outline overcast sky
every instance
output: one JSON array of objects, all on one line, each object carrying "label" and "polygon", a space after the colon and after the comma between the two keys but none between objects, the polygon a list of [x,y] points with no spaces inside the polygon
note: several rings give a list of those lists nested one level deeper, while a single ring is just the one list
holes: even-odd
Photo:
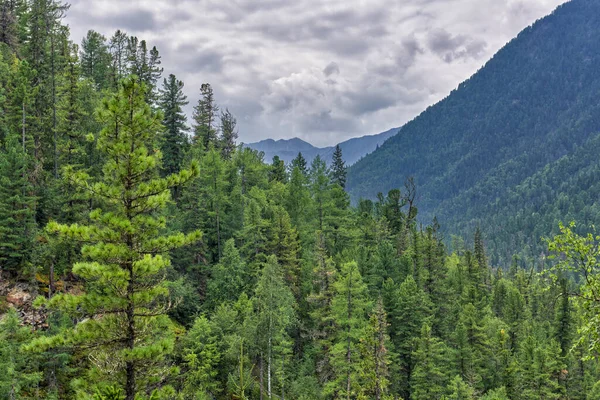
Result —
[{"label": "overcast sky", "polygon": [[166,77],[171,72],[185,82],[185,91],[191,103],[197,102],[200,84],[207,81],[213,86],[218,103],[237,116],[241,141],[250,142],[268,138],[284,138],[299,137],[317,146],[331,145],[353,137],[377,133],[401,125],[444,97],[478,69],[508,41],[524,28],[555,9],[564,0],[256,0],[72,0],[67,20],[74,40],[79,43],[89,28],[110,37],[117,28],[157,46],[161,54]]}]

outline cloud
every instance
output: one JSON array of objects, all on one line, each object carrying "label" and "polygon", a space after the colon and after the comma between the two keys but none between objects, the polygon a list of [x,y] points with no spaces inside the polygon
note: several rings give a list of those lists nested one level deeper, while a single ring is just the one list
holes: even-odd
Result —
[{"label": "cloud", "polygon": [[186,110],[190,115],[202,83],[211,82],[217,101],[237,116],[241,140],[248,142],[266,138],[300,137],[317,145],[330,145],[354,136],[376,133],[401,125],[441,98],[474,72],[503,45],[529,24],[553,10],[562,0],[419,0],[391,3],[386,0],[299,0],[292,2],[285,0],[154,0],[150,2],[141,0],[71,0],[72,7],[67,17],[74,39],[78,42],[90,28],[110,37],[117,28],[147,40],[149,45],[156,45],[161,53],[165,75],[173,73],[184,82],[190,104]]},{"label": "cloud", "polygon": [[340,73],[340,69],[337,63],[333,62],[330,62],[323,70],[323,74],[327,77],[328,77],[334,74],[339,75]]},{"label": "cloud", "polygon": [[484,53],[487,43],[482,40],[476,40],[466,35],[453,35],[444,29],[436,29],[428,33],[427,42],[430,50],[436,54],[447,63],[450,63],[457,59],[471,57],[475,59],[479,58]]}]

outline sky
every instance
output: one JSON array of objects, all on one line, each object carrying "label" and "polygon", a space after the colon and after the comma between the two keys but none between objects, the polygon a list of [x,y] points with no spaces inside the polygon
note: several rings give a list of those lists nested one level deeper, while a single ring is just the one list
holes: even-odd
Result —
[{"label": "sky", "polygon": [[193,104],[198,101],[200,84],[207,82],[212,85],[218,103],[222,109],[227,108],[237,117],[240,141],[247,143],[268,138],[276,139],[298,137],[317,146],[333,145],[353,137],[378,133],[404,124],[441,99],[479,69],[505,44],[534,21],[552,12],[563,0],[237,0],[70,0],[71,7],[66,19],[75,42],[80,43],[89,28],[97,31],[109,38],[118,28],[145,40],[160,51],[165,76],[172,73],[185,83],[185,92],[191,104],[186,109],[190,117]]}]

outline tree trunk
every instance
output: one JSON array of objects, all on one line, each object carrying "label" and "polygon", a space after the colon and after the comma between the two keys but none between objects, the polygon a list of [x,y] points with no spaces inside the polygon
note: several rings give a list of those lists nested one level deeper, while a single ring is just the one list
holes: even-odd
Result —
[{"label": "tree trunk", "polygon": [[272,340],[271,336],[269,336],[268,345],[268,355],[267,376],[267,390],[268,398],[271,399],[272,397],[272,382],[271,375],[272,353]]},{"label": "tree trunk", "polygon": [[260,383],[260,400],[263,400],[264,398],[264,370],[263,355],[261,352],[260,359],[260,363],[259,361],[260,367],[259,381]]}]

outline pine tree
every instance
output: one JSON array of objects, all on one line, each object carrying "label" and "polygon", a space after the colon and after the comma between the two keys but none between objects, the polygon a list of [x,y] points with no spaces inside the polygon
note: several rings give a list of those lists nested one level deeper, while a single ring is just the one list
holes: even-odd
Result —
[{"label": "pine tree", "polygon": [[352,399],[362,393],[361,380],[361,360],[360,343],[365,336],[365,330],[368,323],[367,314],[371,305],[369,300],[367,287],[363,282],[356,263],[352,262],[343,265],[339,276],[334,285],[334,294],[331,305],[331,316],[336,326],[336,332],[330,352],[330,360],[333,370],[333,376],[331,381],[326,383],[325,388],[326,393],[336,398]]},{"label": "pine tree", "polygon": [[335,150],[333,154],[333,158],[331,170],[331,179],[333,184],[337,184],[343,189],[345,189],[347,176],[347,169],[344,161],[342,155],[342,148],[337,144]]},{"label": "pine tree", "polygon": [[48,307],[63,310],[80,321],[75,327],[55,336],[37,339],[29,346],[36,351],[59,346],[73,346],[80,351],[91,355],[93,360],[88,381],[78,381],[79,391],[86,391],[98,386],[95,376],[120,387],[127,400],[133,400],[137,394],[146,393],[162,385],[162,376],[156,374],[157,368],[164,363],[164,356],[173,350],[172,324],[165,314],[168,310],[168,290],[165,285],[163,272],[169,265],[169,260],[164,254],[170,250],[198,240],[200,236],[199,232],[161,236],[167,220],[159,215],[169,200],[171,187],[183,184],[199,172],[197,165],[164,179],[157,178],[157,169],[160,164],[160,153],[146,147],[155,141],[160,130],[160,121],[144,100],[144,87],[135,76],[124,81],[120,91],[104,101],[98,112],[105,125],[98,142],[98,147],[107,157],[101,180],[93,184],[85,174],[74,176],[87,190],[103,200],[102,207],[90,213],[91,225],[63,225],[53,222],[48,225],[47,230],[60,236],[85,242],[82,251],[85,261],[73,265],[73,273],[88,283],[86,292],[81,294],[58,294],[47,302]]},{"label": "pine tree", "polygon": [[186,124],[187,120],[182,108],[188,104],[187,98],[183,93],[184,83],[176,79],[175,75],[170,74],[168,79],[164,79],[162,89],[159,90],[159,106],[163,113],[163,124],[165,128],[163,137],[161,143],[161,150],[163,154],[163,168],[166,175],[172,174],[178,172],[182,165],[187,145],[187,137],[186,133],[189,129]]},{"label": "pine tree", "polygon": [[236,147],[236,141],[238,137],[237,124],[237,120],[231,113],[227,108],[225,112],[221,112],[220,122],[222,123],[220,128],[221,132],[220,142],[219,146],[224,160],[230,160],[234,151]]},{"label": "pine tree", "polygon": [[82,76],[91,79],[99,90],[108,87],[109,70],[111,62],[108,46],[105,37],[96,31],[90,30],[82,41],[80,57],[81,59],[81,68]]},{"label": "pine tree", "polygon": [[215,102],[213,90],[209,83],[205,83],[201,85],[200,91],[201,97],[194,109],[193,119],[194,121],[194,142],[200,145],[201,149],[208,150],[210,144],[212,144],[214,148],[218,148],[217,133],[215,125],[219,109]]}]

